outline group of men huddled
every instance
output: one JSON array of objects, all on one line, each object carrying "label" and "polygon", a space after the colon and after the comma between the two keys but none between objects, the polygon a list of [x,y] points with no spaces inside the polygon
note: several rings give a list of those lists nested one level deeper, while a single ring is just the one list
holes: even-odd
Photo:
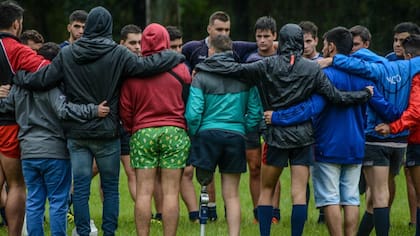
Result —
[{"label": "group of men huddled", "polygon": [[[142,31],[137,25],[126,25],[121,31],[120,45],[112,40],[112,16],[104,7],[95,7],[88,13],[80,9],[72,13],[68,27],[71,37],[60,45],[48,43],[34,30],[22,32],[23,8],[11,1],[0,2],[0,163],[1,167],[0,186],[7,198],[4,204],[9,235],[20,235],[25,215],[28,235],[44,235],[43,227],[45,202],[49,201],[51,235],[66,235],[70,197],[73,204],[75,235],[88,236],[93,228],[89,212],[91,178],[99,172],[103,207],[101,231],[106,235],[116,235],[119,211],[119,183],[120,159],[126,172],[130,194],[135,204],[134,216],[137,235],[150,235],[151,203],[154,196],[157,212],[155,218],[162,220],[164,235],[176,235],[179,218],[179,193],[188,207],[190,221],[196,222],[199,218],[197,199],[192,180],[193,171],[211,178],[217,167],[221,175],[221,184],[229,235],[240,235],[241,213],[239,184],[241,175],[249,168],[249,186],[253,205],[254,221],[259,224],[260,235],[270,235],[271,225],[280,222],[280,174],[290,163],[292,207],[291,218],[291,235],[302,235],[307,218],[310,175],[312,179],[316,207],[320,209],[320,222],[325,221],[330,235],[369,235],[374,227],[378,235],[389,235],[389,210],[395,194],[394,178],[405,158],[407,184],[411,190],[410,223],[416,226],[416,235],[420,235],[420,157],[420,139],[418,134],[420,75],[420,28],[412,22],[399,23],[394,30],[394,52],[385,58],[368,50],[371,36],[367,28],[359,25],[350,28],[336,27],[324,33],[322,54],[317,52],[317,26],[309,21],[285,25],[278,31],[273,17],[260,17],[255,24],[256,43],[230,40],[230,17],[224,12],[218,11],[210,15],[206,39],[182,44],[182,34],[174,27],[151,23]],[[209,182],[209,221],[217,220],[214,184]],[[360,194],[366,192],[366,211],[359,225]]]}]

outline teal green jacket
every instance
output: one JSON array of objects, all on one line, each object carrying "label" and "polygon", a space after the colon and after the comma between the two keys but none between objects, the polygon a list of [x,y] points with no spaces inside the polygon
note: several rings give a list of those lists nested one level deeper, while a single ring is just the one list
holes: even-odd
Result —
[{"label": "teal green jacket", "polygon": [[[203,130],[212,129],[216,129],[230,131],[244,134],[248,131],[252,131],[257,130],[259,124],[262,118],[262,107],[257,88],[230,78],[205,71],[196,73],[191,85],[189,98],[187,104],[185,116],[186,118],[190,135],[194,135]],[[211,57],[206,59],[203,63],[208,63],[215,60],[222,62],[226,61],[230,62],[234,62],[233,54],[229,52],[215,54]]]}]

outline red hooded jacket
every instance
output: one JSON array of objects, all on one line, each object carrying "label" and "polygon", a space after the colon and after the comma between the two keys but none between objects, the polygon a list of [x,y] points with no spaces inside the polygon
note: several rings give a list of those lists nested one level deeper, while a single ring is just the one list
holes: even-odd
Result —
[{"label": "red hooded jacket", "polygon": [[420,74],[417,74],[412,80],[412,82],[408,106],[399,119],[395,121],[390,124],[391,129],[391,133],[397,133],[402,131],[408,128],[409,129],[408,144],[420,144],[420,127],[419,123],[420,117]]},{"label": "red hooded jacket", "polygon": [[[173,126],[186,129],[186,124],[184,116],[185,106],[182,97],[182,86],[180,82],[168,72],[159,74],[145,78],[131,78],[126,80],[123,84],[120,97],[120,117],[123,123],[124,128],[131,134],[143,128],[167,126]],[[161,25],[153,23],[145,28],[142,35],[141,47],[142,51],[142,55],[147,56],[170,48],[170,41],[168,31]],[[182,78],[186,84],[191,84],[191,76],[186,65],[182,63],[171,69]]]}]

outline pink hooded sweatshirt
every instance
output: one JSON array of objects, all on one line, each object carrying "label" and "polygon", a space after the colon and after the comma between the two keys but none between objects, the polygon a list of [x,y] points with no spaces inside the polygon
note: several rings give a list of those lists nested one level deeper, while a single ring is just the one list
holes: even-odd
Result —
[{"label": "pink hooded sweatshirt", "polygon": [[[186,129],[186,124],[184,116],[185,108],[182,98],[182,86],[180,82],[168,72],[159,74],[145,78],[131,78],[126,80],[122,87],[120,98],[120,116],[124,127],[131,135],[140,129],[153,127],[170,126],[180,127]],[[166,29],[160,24],[152,23],[144,29],[141,43],[142,55],[147,56],[170,48],[170,43],[169,35]],[[186,84],[191,84],[191,76],[186,65],[182,63],[171,69],[182,78]]]}]

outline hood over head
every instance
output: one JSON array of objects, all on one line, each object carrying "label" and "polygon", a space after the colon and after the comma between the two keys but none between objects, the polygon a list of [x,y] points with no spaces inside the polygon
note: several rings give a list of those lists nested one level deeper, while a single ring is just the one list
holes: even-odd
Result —
[{"label": "hood over head", "polygon": [[110,51],[114,49],[117,45],[112,39],[112,17],[108,10],[104,8],[99,6],[92,9],[89,13],[87,19],[83,36],[78,40],[74,43],[69,46],[70,49],[75,61],[79,64],[89,63],[98,59]]},{"label": "hood over head", "polygon": [[156,23],[152,23],[147,26],[144,30],[142,34],[141,47],[142,55],[147,56],[161,51],[170,48],[170,41],[169,34],[165,27],[161,25]]},{"label": "hood over head", "polygon": [[301,56],[303,52],[304,44],[303,34],[302,30],[300,26],[296,24],[285,24],[279,31],[279,42],[280,48],[279,53],[283,55],[289,55],[293,54],[296,56]]},{"label": "hood over head", "polygon": [[85,37],[91,39],[99,37],[109,38],[112,39],[112,17],[108,10],[103,7],[99,6],[92,9],[88,14],[85,26],[84,32],[82,37]]}]

